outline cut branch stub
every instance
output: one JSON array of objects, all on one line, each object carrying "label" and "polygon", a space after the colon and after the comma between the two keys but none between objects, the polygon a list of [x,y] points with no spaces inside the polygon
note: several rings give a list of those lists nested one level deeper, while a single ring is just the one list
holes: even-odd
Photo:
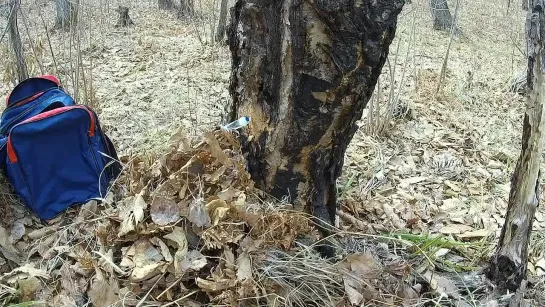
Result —
[{"label": "cut branch stub", "polygon": [[358,127],[356,123],[370,98],[388,54],[388,50],[395,33],[397,19],[405,0],[380,0],[370,1],[324,0],[315,2],[296,0],[274,1],[266,0],[238,0],[231,13],[231,21],[229,29],[229,43],[232,54],[232,71],[230,89],[233,100],[230,117],[232,121],[241,116],[250,116],[252,120],[247,129],[241,133],[241,142],[247,158],[249,171],[257,185],[278,199],[287,197],[297,208],[309,211],[315,216],[323,233],[327,235],[326,224],[334,223],[336,208],[336,180],[340,176],[346,149]]},{"label": "cut branch stub", "polygon": [[118,20],[115,26],[116,27],[125,27],[129,26],[134,25],[134,23],[130,17],[129,14],[129,8],[124,6],[119,6],[116,10],[119,14]]}]

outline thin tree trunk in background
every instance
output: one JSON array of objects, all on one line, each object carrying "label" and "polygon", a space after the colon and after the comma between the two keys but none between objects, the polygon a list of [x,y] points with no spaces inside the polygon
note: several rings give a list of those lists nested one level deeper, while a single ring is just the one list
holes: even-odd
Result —
[{"label": "thin tree trunk in background", "polygon": [[[404,0],[382,0],[353,2],[348,0],[303,1],[297,0],[238,0],[232,10],[229,31],[229,43],[232,54],[232,69],[230,91],[233,101],[230,117],[234,120],[242,116],[251,116],[251,123],[240,133],[240,141],[248,162],[249,173],[259,187],[278,199],[288,199],[297,209],[311,212],[323,235],[329,235],[328,225],[334,224],[337,209],[336,182],[341,173],[346,149],[358,127],[356,123],[370,98],[388,54],[389,46],[394,38],[398,15],[404,4]],[[329,257],[334,250],[326,247],[321,252]]]},{"label": "thin tree trunk in background", "polygon": [[175,8],[176,6],[173,0],[158,0],[158,5],[159,9],[166,10],[171,10]]},{"label": "thin tree trunk in background", "polygon": [[180,0],[180,6],[178,12],[178,18],[190,17],[194,16],[195,12],[194,4],[194,0]]},{"label": "thin tree trunk in background", "polygon": [[56,6],[56,14],[55,27],[53,28],[59,29],[63,29],[68,30],[71,26],[76,24],[77,20],[78,8],[78,4],[79,4],[77,0],[55,0]]},{"label": "thin tree trunk in background", "polygon": [[[488,275],[501,290],[517,291],[524,290],[528,258],[528,249],[535,212],[539,204],[539,185],[541,157],[544,147],[543,133],[545,129],[544,88],[543,82],[545,81],[543,69],[544,44],[545,18],[543,0],[535,0],[527,14],[526,24],[528,57],[527,78],[528,93],[526,111],[523,124],[522,143],[522,149],[511,182],[511,189],[506,217],[501,233],[497,249],[491,260]],[[515,301],[509,306],[520,306],[523,294],[517,293]]]},{"label": "thin tree trunk in background", "polygon": [[216,42],[221,42],[225,36],[226,28],[227,14],[227,10],[228,0],[221,0],[220,11],[216,33],[216,37],[215,38]]},{"label": "thin tree trunk in background", "polygon": [[21,82],[29,77],[27,67],[25,62],[23,48],[21,39],[20,34],[18,28],[17,17],[20,7],[20,0],[11,0],[10,5],[10,12],[8,20],[8,29],[10,41],[11,48],[16,60],[18,82]]},{"label": "thin tree trunk in background", "polygon": [[448,6],[447,0],[429,0],[430,9],[433,19],[433,29],[446,31],[451,29],[453,25],[453,19]]},{"label": "thin tree trunk in background", "polygon": [[130,17],[129,12],[129,8],[124,6],[119,6],[116,10],[119,14],[118,20],[115,26],[116,27],[125,27],[134,25],[134,23]]},{"label": "thin tree trunk in background", "polygon": [[529,6],[529,4],[531,0],[522,0],[522,9],[524,10],[528,10]]}]

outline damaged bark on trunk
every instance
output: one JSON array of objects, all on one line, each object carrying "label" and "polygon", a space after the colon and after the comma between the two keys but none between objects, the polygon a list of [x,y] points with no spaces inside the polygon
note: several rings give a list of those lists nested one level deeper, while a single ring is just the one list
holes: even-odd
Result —
[{"label": "damaged bark on trunk", "polygon": [[[527,78],[527,89],[528,93],[526,111],[523,124],[522,143],[522,149],[511,182],[511,189],[506,217],[500,236],[497,250],[492,258],[488,272],[489,277],[503,290],[516,291],[522,290],[526,276],[528,257],[528,249],[535,212],[539,204],[539,185],[541,157],[544,147],[543,133],[545,128],[544,123],[545,116],[544,101],[544,52],[545,20],[543,0],[533,0],[527,15],[526,25],[528,57]],[[521,302],[512,302],[511,306],[519,306]],[[517,295],[515,299],[520,300],[523,295]]]},{"label": "damaged bark on trunk", "polygon": [[279,199],[287,197],[296,208],[312,213],[323,235],[329,234],[327,224],[334,224],[337,206],[336,191],[336,180],[341,174],[346,148],[358,128],[356,124],[372,93],[388,54],[388,49],[395,34],[397,19],[405,0],[386,0],[364,1],[336,0],[305,1],[301,0],[238,0],[232,10],[229,31],[229,43],[232,54],[232,69],[230,92],[233,99],[230,117],[233,121],[241,116],[251,116],[251,122],[240,135],[250,174],[259,187]]}]

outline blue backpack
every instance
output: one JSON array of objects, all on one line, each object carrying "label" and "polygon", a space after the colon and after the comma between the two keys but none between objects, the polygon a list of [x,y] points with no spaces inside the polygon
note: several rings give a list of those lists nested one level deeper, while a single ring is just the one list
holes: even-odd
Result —
[{"label": "blue backpack", "polygon": [[5,109],[0,117],[0,167],[25,205],[29,208],[40,218],[45,220],[52,219],[71,206],[85,203],[91,200],[104,198],[111,181],[119,176],[122,168],[111,140],[102,132],[97,114],[89,106],[77,105],[72,97],[64,91],[59,82],[54,76],[41,76],[27,79],[19,83],[8,96]]}]

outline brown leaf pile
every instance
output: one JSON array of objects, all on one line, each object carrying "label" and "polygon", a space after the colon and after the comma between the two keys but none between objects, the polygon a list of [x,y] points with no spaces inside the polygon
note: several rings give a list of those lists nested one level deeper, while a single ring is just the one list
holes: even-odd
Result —
[{"label": "brown leaf pile", "polygon": [[259,297],[261,293],[253,272],[252,257],[268,248],[291,249],[297,236],[311,233],[308,217],[303,214],[278,209],[281,204],[267,203],[263,194],[254,188],[235,138],[230,133],[221,131],[206,133],[203,142],[192,144],[182,130],[170,139],[168,152],[160,157],[122,157],[126,172],[117,184],[117,190],[100,205],[94,201],[58,217],[45,227],[41,227],[25,212],[20,211],[11,227],[0,228],[0,257],[4,274],[0,279],[0,298],[1,302],[37,300],[56,306],[84,304],[89,301],[95,306],[120,306],[155,305],[166,302],[198,307],[203,303],[236,305],[238,300],[244,298]]}]

